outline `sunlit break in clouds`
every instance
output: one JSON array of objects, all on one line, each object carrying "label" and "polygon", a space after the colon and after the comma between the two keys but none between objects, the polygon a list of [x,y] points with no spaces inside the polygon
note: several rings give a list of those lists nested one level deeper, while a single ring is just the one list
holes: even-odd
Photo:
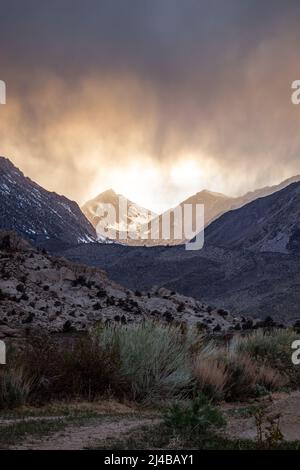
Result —
[{"label": "sunlit break in clouds", "polygon": [[51,2],[7,0],[0,0],[0,77],[7,85],[6,105],[0,107],[0,154],[7,156],[27,175],[46,188],[66,195],[81,204],[108,188],[112,188],[138,203],[158,212],[176,204],[193,193],[206,189],[237,195],[261,186],[273,184],[300,172],[300,108],[291,103],[291,83],[300,78],[298,51],[300,42],[300,5],[298,1],[216,0],[142,0],[55,0]]}]

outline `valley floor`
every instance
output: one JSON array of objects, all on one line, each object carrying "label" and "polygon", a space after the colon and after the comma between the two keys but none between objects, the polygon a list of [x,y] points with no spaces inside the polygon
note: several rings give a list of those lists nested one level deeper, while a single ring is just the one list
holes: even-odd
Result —
[{"label": "valley floor", "polygon": [[[54,404],[50,406],[37,408],[25,407],[9,412],[1,412],[0,417],[0,449],[68,450],[97,449],[178,449],[182,448],[199,449],[257,449],[257,427],[255,421],[255,415],[258,409],[264,409],[267,417],[280,414],[280,429],[285,440],[274,448],[300,449],[300,391],[289,394],[281,393],[274,394],[262,400],[257,400],[246,403],[226,404],[220,406],[227,422],[226,429],[205,437],[201,442],[190,445],[188,441],[183,442],[165,430],[161,417],[161,410],[137,407],[133,404],[121,404],[111,400],[92,403]],[[267,420],[262,426],[267,426]]]}]

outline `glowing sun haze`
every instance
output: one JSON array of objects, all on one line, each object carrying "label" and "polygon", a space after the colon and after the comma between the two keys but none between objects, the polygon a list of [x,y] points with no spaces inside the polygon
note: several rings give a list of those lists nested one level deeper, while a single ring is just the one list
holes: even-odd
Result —
[{"label": "glowing sun haze", "polygon": [[7,104],[0,107],[0,154],[8,157],[26,174],[46,188],[63,194],[81,204],[105,190],[111,188],[149,209],[159,212],[204,189],[236,195],[264,186],[277,183],[290,176],[300,173],[300,108],[291,104],[291,82],[300,78],[299,57],[300,31],[300,3],[295,1],[221,0],[121,0],[54,0],[50,2],[9,0],[1,0],[0,31],[0,79],[7,83]]}]

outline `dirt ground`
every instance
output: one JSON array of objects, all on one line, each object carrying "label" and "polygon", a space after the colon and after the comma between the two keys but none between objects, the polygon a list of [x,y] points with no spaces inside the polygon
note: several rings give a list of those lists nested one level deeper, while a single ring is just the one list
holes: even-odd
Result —
[{"label": "dirt ground", "polygon": [[[295,441],[300,440],[300,391],[289,394],[274,394],[264,403],[266,406],[265,410],[267,415],[271,416],[280,414],[280,429],[286,441]],[[244,417],[236,417],[232,416],[227,420],[228,422],[225,434],[232,439],[255,439],[257,434],[254,416]],[[230,405],[224,409],[230,412]]]},{"label": "dirt ground", "polygon": [[61,432],[57,433],[50,437],[47,437],[41,440],[28,441],[12,449],[26,450],[30,449],[39,450],[80,450],[97,446],[108,440],[116,439],[123,435],[127,434],[140,428],[147,425],[148,426],[157,424],[159,420],[141,418],[143,419],[129,419],[124,418],[119,421],[110,421],[108,418],[101,422],[96,422],[92,424],[84,425],[79,427],[71,426]]},{"label": "dirt ground", "polygon": [[[105,444],[114,442],[121,438],[128,437],[132,433],[142,428],[156,426],[162,421],[158,413],[148,410],[140,410],[116,403],[94,404],[92,411],[87,407],[91,405],[81,404],[79,410],[82,414],[78,421],[78,409],[69,408],[68,412],[60,413],[59,409],[54,413],[46,410],[39,414],[33,415],[0,416],[0,438],[1,431],[16,426],[17,441],[9,443],[8,448],[12,449],[59,450],[77,450],[105,446]],[[258,406],[263,406],[267,415],[280,414],[280,429],[286,441],[295,441],[300,440],[300,391],[289,394],[275,394],[259,402],[236,404],[226,404],[221,408],[226,416],[227,424],[224,435],[230,439],[246,439],[255,440],[257,435],[254,414]],[[42,434],[26,432],[26,424],[33,426],[40,422]],[[18,425],[25,426],[25,432],[19,436],[17,430]],[[62,425],[60,429],[50,428],[54,422],[60,422]],[[43,427],[50,425],[49,430],[43,431]]]}]

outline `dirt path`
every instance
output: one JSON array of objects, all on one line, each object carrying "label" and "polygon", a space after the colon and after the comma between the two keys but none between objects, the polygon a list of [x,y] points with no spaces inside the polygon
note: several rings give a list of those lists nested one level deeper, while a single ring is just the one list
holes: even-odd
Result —
[{"label": "dirt path", "polygon": [[57,415],[59,416],[32,416],[17,418],[6,418],[0,419],[0,427],[7,426],[20,423],[38,421],[54,421],[63,420],[67,417],[64,415],[60,415],[62,416]]},{"label": "dirt path", "polygon": [[[286,441],[295,441],[300,440],[300,392],[299,391],[289,394],[273,395],[273,402],[265,408],[268,415],[279,414],[281,415],[280,420],[280,428]],[[226,435],[231,438],[238,439],[256,439],[256,429],[254,416],[247,418],[230,418],[228,421],[228,425],[226,431]]]},{"label": "dirt path", "polygon": [[[0,428],[24,422],[51,421],[60,421],[64,427],[48,432],[46,423],[46,434],[34,435],[28,436],[23,441],[10,447],[11,449],[60,450],[78,450],[104,446],[111,441],[117,441],[129,434],[144,427],[150,427],[158,424],[162,421],[156,416],[147,412],[129,415],[126,408],[126,414],[118,414],[106,411],[105,415],[100,413],[92,417],[80,418],[72,417],[73,421],[68,422],[68,416],[47,416],[16,418],[1,420]],[[256,439],[257,435],[254,414],[255,408],[264,403],[267,416],[280,413],[280,428],[286,441],[300,441],[300,391],[289,394],[273,394],[271,400],[267,399],[262,402],[239,404],[228,404],[221,408],[226,415],[227,423],[225,434],[229,439]]]},{"label": "dirt path", "polygon": [[97,445],[109,439],[116,439],[127,433],[138,429],[144,426],[151,426],[158,423],[159,419],[142,418],[142,419],[123,418],[119,419],[99,418],[97,423],[97,418],[93,418],[93,422],[85,425],[77,426],[72,425],[68,426],[62,431],[56,433],[48,437],[43,437],[39,439],[30,439],[20,445],[11,448],[21,450],[27,450],[31,449],[36,450],[80,450]]}]

